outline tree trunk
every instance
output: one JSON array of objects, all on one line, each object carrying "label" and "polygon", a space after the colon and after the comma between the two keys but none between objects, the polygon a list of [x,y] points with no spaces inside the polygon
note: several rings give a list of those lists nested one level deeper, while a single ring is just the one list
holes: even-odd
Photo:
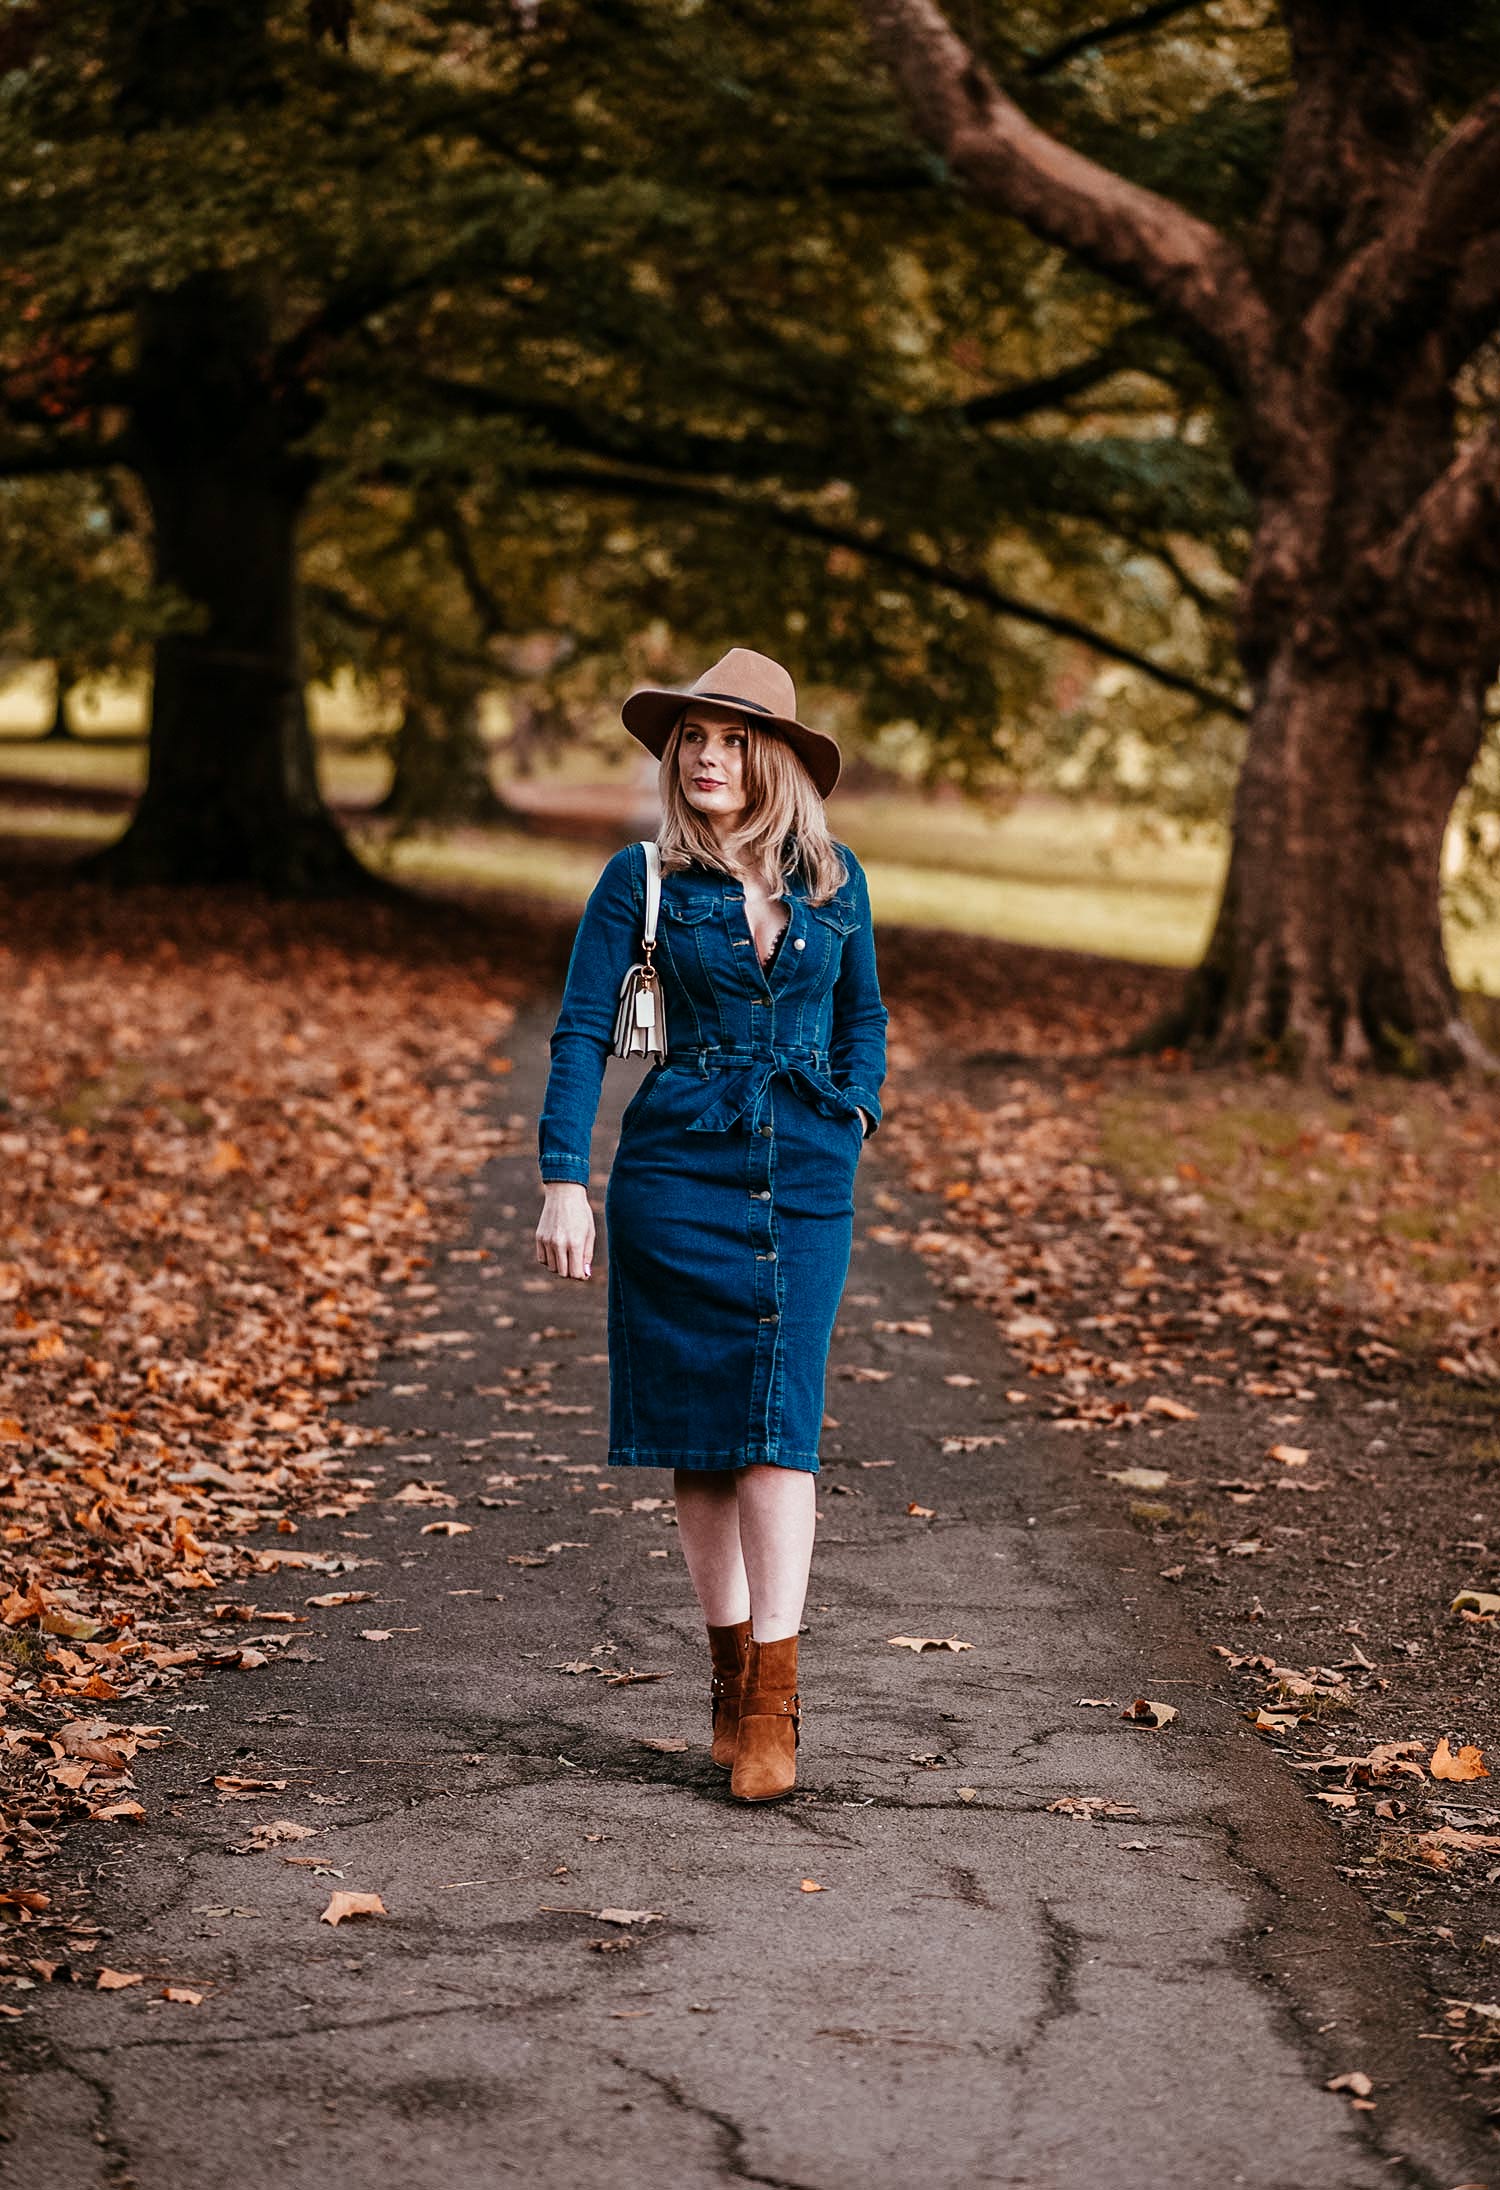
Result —
[{"label": "tree trunk", "polygon": [[420,690],[410,687],[394,743],[394,768],[391,785],[376,811],[403,832],[423,825],[491,824],[506,817],[506,808],[494,790],[489,771],[489,758],[480,730],[480,695],[471,678],[454,677],[434,668]]},{"label": "tree trunk", "polygon": [[861,0],[862,11],[920,129],[977,197],[1150,303],[1208,365],[1237,409],[1239,471],[1259,514],[1238,623],[1252,706],[1228,874],[1213,938],[1181,1001],[1129,1046],[1187,1045],[1218,1059],[1254,1059],[1309,1076],[1375,1062],[1415,1072],[1500,1067],[1464,1018],[1447,968],[1441,929],[1441,849],[1449,815],[1483,742],[1485,692],[1500,668],[1500,420],[1466,431],[1459,400],[1463,370],[1500,327],[1500,92],[1481,83],[1476,103],[1444,129],[1454,35],[1438,11],[1392,7],[1387,0],[1280,0],[1291,78],[1269,190],[1246,244],[1038,128],[964,43],[937,0]]},{"label": "tree trunk", "polygon": [[70,716],[69,698],[75,679],[71,665],[59,659],[55,665],[54,704],[52,719],[44,735],[45,740],[69,740],[77,735]]},{"label": "tree trunk", "polygon": [[192,604],[195,628],[165,633],[156,648],[147,788],[124,836],[91,864],[109,879],[127,883],[254,884],[286,895],[327,894],[368,886],[369,879],[340,836],[320,798],[304,697],[296,556],[297,525],[314,475],[311,464],[289,452],[293,424],[268,375],[268,311],[258,286],[214,273],[196,278],[143,307],[131,439],[155,523],[155,576]]},{"label": "tree trunk", "polygon": [[1450,688],[1440,743],[1430,737],[1432,693],[1413,678],[1411,660],[1360,651],[1352,644],[1333,661],[1308,661],[1293,643],[1275,660],[1257,692],[1236,796],[1231,858],[1213,936],[1176,1009],[1147,1032],[1139,1046],[1193,1047],[1217,1061],[1252,1061],[1307,1078],[1374,1063],[1411,1072],[1448,1072],[1486,1060],[1483,1046],[1464,1018],[1446,962],[1440,915],[1441,854],[1447,817],[1484,731],[1479,692]]}]

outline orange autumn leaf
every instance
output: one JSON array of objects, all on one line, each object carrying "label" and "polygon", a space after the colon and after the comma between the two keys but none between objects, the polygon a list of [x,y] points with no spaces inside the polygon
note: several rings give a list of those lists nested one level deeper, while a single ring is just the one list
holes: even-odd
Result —
[{"label": "orange autumn leaf", "polygon": [[1430,1761],[1429,1770],[1433,1779],[1455,1782],[1466,1782],[1488,1777],[1489,1773],[1483,1762],[1481,1749],[1471,1744],[1462,1745],[1456,1754],[1451,1750],[1446,1735],[1439,1741]]},{"label": "orange autumn leaf", "polygon": [[321,1913],[319,1920],[335,1927],[345,1919],[360,1916],[384,1916],[389,1914],[379,1893],[361,1893],[339,1890],[332,1893],[327,1906]]}]

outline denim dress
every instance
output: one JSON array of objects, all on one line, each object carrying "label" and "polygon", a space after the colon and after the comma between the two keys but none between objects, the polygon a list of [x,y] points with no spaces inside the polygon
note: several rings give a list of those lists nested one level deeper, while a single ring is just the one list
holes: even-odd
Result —
[{"label": "denim dress", "polygon": [[[851,851],[837,845],[848,879],[828,903],[811,905],[802,881],[786,883],[789,918],[770,961],[761,966],[747,920],[742,885],[698,864],[663,874],[656,962],[665,1009],[668,1056],[649,1070],[624,1111],[604,1203],[608,1256],[609,1464],[724,1470],[758,1462],[817,1472],[827,1354],[852,1247],[854,1179],[864,1136],[859,1108],[879,1127],[887,1013],[880,996],[866,877]],[[613,855],[587,901],[571,954],[538,1133],[542,1179],[589,1182],[591,1137],[623,973],[639,957],[645,898],[645,855],[637,843]]]}]

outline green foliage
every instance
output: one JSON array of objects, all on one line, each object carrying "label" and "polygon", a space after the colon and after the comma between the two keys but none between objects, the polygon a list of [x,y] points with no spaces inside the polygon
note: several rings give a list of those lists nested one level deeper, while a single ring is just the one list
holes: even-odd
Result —
[{"label": "green foliage", "polygon": [[[468,0],[309,12],[303,0],[75,0],[3,82],[0,262],[12,309],[0,354],[14,453],[73,451],[96,483],[100,442],[128,478],[141,302],[214,270],[255,282],[273,331],[263,367],[317,476],[304,533],[313,662],[351,665],[395,694],[431,683],[434,652],[587,729],[633,675],[688,674],[731,639],[781,653],[850,736],[910,725],[935,776],[989,789],[1018,777],[1119,785],[1185,812],[1220,810],[1237,745],[1232,719],[1116,667],[995,599],[1034,603],[1227,693],[1236,690],[1226,607],[1246,534],[1219,398],[1139,308],[968,203],[912,138],[845,0],[815,0],[791,13],[764,0],[620,0],[499,11]],[[1147,41],[1087,52],[1027,86],[1033,111],[1081,145],[1231,221],[1254,205],[1276,127],[1280,34],[1223,0]],[[1074,5],[980,10],[992,58],[1015,74],[1094,18]],[[6,503],[18,562],[42,530],[87,561],[86,502],[49,481]],[[129,583],[96,596],[123,649],[152,628],[138,541]],[[26,611],[33,645],[56,652],[68,620],[61,587],[49,588]]]}]

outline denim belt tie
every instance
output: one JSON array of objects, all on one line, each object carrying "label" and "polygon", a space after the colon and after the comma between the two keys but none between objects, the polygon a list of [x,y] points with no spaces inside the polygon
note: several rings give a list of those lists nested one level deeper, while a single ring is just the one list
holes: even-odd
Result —
[{"label": "denim belt tie", "polygon": [[813,1049],[767,1047],[752,1049],[706,1048],[688,1052],[705,1078],[710,1073],[731,1075],[728,1086],[709,1095],[701,1112],[688,1121],[688,1130],[724,1132],[749,1112],[751,1127],[759,1125],[770,1080],[779,1076],[794,1083],[820,1114],[831,1117],[857,1115],[857,1106],[828,1077],[826,1053]]}]

